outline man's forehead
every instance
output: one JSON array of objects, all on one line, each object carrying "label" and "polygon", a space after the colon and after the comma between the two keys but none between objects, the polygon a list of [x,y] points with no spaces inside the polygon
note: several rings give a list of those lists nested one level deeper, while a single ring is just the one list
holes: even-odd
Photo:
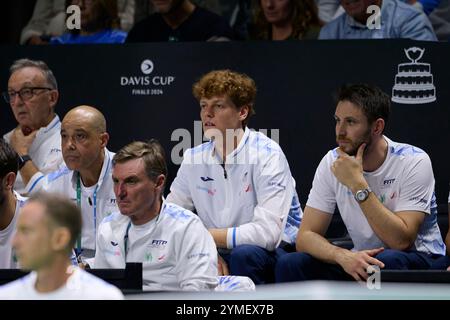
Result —
[{"label": "man's forehead", "polygon": [[43,83],[46,80],[40,69],[34,68],[26,67],[28,68],[23,68],[16,71],[10,76],[8,83],[8,85],[11,85],[18,82],[23,85],[30,85],[30,86]]},{"label": "man's forehead", "polygon": [[15,79],[19,77],[21,78],[24,77],[28,79],[45,79],[45,77],[43,73],[39,68],[33,67],[26,67],[18,69],[11,74],[10,79]]},{"label": "man's forehead", "polygon": [[229,99],[228,95],[224,94],[225,95],[220,95],[209,97],[211,98],[203,97],[200,100],[200,102],[209,102],[224,101],[229,100]]},{"label": "man's forehead", "polygon": [[94,130],[91,119],[80,114],[78,115],[70,114],[72,115],[67,115],[63,120],[61,124],[61,131],[69,131],[67,130],[76,131],[81,131],[88,132]]},{"label": "man's forehead", "polygon": [[32,202],[27,202],[21,210],[18,221],[25,225],[34,225],[38,222],[41,221],[44,216],[45,207],[40,203],[35,201],[30,201]]},{"label": "man's forehead", "polygon": [[363,117],[364,115],[362,108],[355,104],[349,101],[343,100],[345,101],[339,101],[336,108],[335,113],[336,117],[337,115],[344,116]]},{"label": "man's forehead", "polygon": [[[82,123],[79,126],[77,123],[67,122],[63,122],[61,125],[61,131],[65,131],[65,132],[69,131],[80,132],[85,132],[89,131],[89,129],[86,125]],[[76,127],[71,127],[74,125],[76,125]]]},{"label": "man's forehead", "polygon": [[112,171],[112,175],[117,178],[121,178],[124,179],[128,177],[134,176],[138,176],[144,173],[145,169],[144,164],[142,158],[137,158],[139,159],[132,159],[125,162],[119,163],[115,163],[113,166]]}]

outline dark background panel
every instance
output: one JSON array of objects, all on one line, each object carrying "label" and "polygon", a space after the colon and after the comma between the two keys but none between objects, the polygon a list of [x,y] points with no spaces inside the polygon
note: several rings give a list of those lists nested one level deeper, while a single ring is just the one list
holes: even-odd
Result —
[{"label": "dark background panel", "polygon": [[[288,158],[302,203],[306,201],[316,167],[326,151],[335,146],[333,93],[340,85],[350,82],[369,82],[377,85],[390,94],[393,86],[398,64],[409,62],[403,50],[415,46],[426,49],[421,62],[430,63],[437,92],[437,102],[425,104],[411,105],[393,103],[391,116],[386,133],[393,140],[413,144],[426,150],[432,159],[435,176],[438,201],[441,205],[447,204],[450,176],[449,154],[450,62],[450,45],[446,43],[433,43],[404,40],[382,40],[378,41],[310,41],[277,43],[265,42],[177,43],[40,47],[0,46],[0,85],[3,91],[7,87],[8,67],[15,59],[26,57],[45,60],[58,78],[61,97],[56,109],[61,118],[72,107],[82,104],[94,105],[106,115],[111,136],[109,147],[113,152],[130,141],[156,137],[162,142],[169,157],[172,151],[181,141],[171,141],[174,130],[183,129],[191,134],[191,138],[182,142],[189,146],[199,143],[201,136],[194,142],[194,121],[199,121],[199,107],[191,92],[192,84],[203,74],[214,69],[228,68],[243,72],[255,79],[258,89],[256,104],[256,115],[250,122],[249,127],[259,129],[279,129],[279,141]],[[171,85],[147,85],[123,86],[121,77],[145,77],[140,68],[144,59],[150,59],[154,65],[153,72],[147,77],[175,78]],[[16,125],[9,106],[3,101],[0,110],[0,133],[4,134]],[[162,90],[162,94],[140,96],[131,94],[133,89]],[[169,182],[175,177],[178,165],[169,161]]]}]

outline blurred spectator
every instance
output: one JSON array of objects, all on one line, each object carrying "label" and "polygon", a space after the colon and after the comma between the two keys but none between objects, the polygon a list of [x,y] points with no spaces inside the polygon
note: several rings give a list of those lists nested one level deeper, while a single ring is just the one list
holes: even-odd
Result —
[{"label": "blurred spectator", "polygon": [[23,207],[18,217],[16,231],[12,241],[21,269],[32,271],[28,275],[0,287],[0,299],[42,300],[78,300],[82,299],[91,300],[107,299],[116,300],[125,299],[119,289],[77,267],[72,266],[69,257],[76,240],[80,233],[82,222],[80,211],[72,201],[58,196],[46,194],[39,194],[32,197]]},{"label": "blurred spectator", "polygon": [[74,29],[60,36],[51,38],[50,43],[53,44],[74,44],[97,43],[124,43],[127,33],[119,29],[120,25],[120,21],[118,16],[117,1],[115,0],[73,0],[69,2],[73,5],[78,5],[81,10],[81,30]]},{"label": "blurred spectator", "polygon": [[229,24],[235,33],[236,39],[240,40],[244,40],[249,37],[248,30],[253,14],[252,10],[254,7],[252,4],[252,0],[193,0],[192,2],[197,5],[201,7],[211,11],[221,16],[228,21]]},{"label": "blurred spectator", "polygon": [[[66,30],[66,6],[70,4],[66,4],[67,0],[37,0],[32,17],[22,31],[20,39],[20,44],[30,44],[34,45],[39,44],[47,44],[52,36],[61,36]],[[118,12],[121,28],[125,31],[129,31],[132,27],[134,23],[135,9],[135,0],[117,0]]]},{"label": "blurred spectator", "polygon": [[134,0],[135,5],[134,24],[136,24],[141,21],[148,17],[148,16],[154,12],[153,7],[150,1],[151,0]]},{"label": "blurred spectator", "polygon": [[[344,12],[343,8],[340,5],[340,0],[315,0],[319,10],[319,18],[323,21],[327,23],[336,18]],[[438,6],[441,0],[399,0],[412,5],[418,9],[422,11],[428,15]],[[444,3],[447,0],[443,0]]]},{"label": "blurred spectator", "polygon": [[34,45],[47,43],[51,35],[59,35],[65,32],[65,0],[37,0],[35,6],[32,17],[21,33],[20,44],[30,44]]},{"label": "blurred spectator", "polygon": [[126,42],[153,42],[158,41],[162,42],[171,41],[206,41],[229,40],[234,38],[233,31],[225,19],[214,13],[195,5],[190,0],[151,0],[156,12],[134,26],[128,36]]},{"label": "blurred spectator", "polygon": [[432,24],[436,34],[439,40],[450,41],[450,0],[442,0],[438,8],[437,8],[430,14],[429,18]]},{"label": "blurred spectator", "polygon": [[251,30],[251,38],[267,40],[284,40],[317,39],[320,29],[321,24],[318,15],[317,7],[314,0],[258,0],[257,10],[255,20],[254,30]]},{"label": "blurred spectator", "polygon": [[[436,41],[437,39],[430,22],[424,13],[413,7],[398,0],[341,0],[341,4],[345,11],[345,14],[343,14],[323,27],[320,33],[319,39],[372,39],[395,38],[407,38],[417,40],[421,40]],[[377,21],[368,19],[375,13],[367,13],[367,8],[371,5],[376,5],[381,7],[380,26],[371,25]]]},{"label": "blurred spectator", "polygon": [[422,11],[427,15],[429,15],[435,8],[439,6],[441,0],[400,0],[402,1],[411,5],[412,5]]},{"label": "blurred spectator", "polygon": [[136,12],[135,4],[135,0],[117,0],[118,11],[118,15],[120,20],[120,27],[123,31],[128,32],[133,26],[135,22],[135,10]]},{"label": "blurred spectator", "polygon": [[343,9],[340,5],[340,0],[315,0],[316,3],[318,8],[318,13],[320,20],[324,22],[325,23],[327,23],[336,18],[341,14],[343,13]]}]

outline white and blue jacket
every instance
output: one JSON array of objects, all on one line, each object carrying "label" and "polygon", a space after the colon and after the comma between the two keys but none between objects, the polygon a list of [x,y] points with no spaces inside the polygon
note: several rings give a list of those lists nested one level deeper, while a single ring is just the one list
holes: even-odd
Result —
[{"label": "white and blue jacket", "polygon": [[[125,262],[143,262],[143,290],[212,290],[217,286],[218,282],[217,250],[213,238],[203,225],[198,216],[191,212],[174,204],[163,201],[159,215],[149,222],[136,228],[143,228],[139,234],[132,230],[137,227],[131,224],[131,219],[117,211],[103,220],[99,227],[97,238],[97,248],[94,263],[94,268],[125,268]],[[133,240],[132,235],[137,235]]]},{"label": "white and blue jacket", "polygon": [[[94,188],[88,192],[82,189],[80,200],[83,223],[81,241],[81,249],[95,250],[96,235],[96,231],[102,219],[118,209],[116,202],[116,198],[113,190],[112,171],[112,161],[114,153],[109,151],[105,148],[105,155],[99,179]],[[70,170],[64,165],[58,170],[43,176],[35,185],[31,190],[31,194],[41,190],[60,194],[72,200],[77,204],[77,188],[78,172]]]},{"label": "white and blue jacket", "polygon": [[293,245],[303,215],[295,188],[295,182],[291,174],[289,165],[283,152],[278,144],[263,134],[246,128],[243,137],[235,150],[227,156],[223,166],[215,151],[214,142],[208,142],[186,151],[183,160],[176,177],[171,186],[167,201],[175,203],[187,209],[196,211],[206,228],[227,228],[227,248],[231,249],[239,245],[246,244],[256,245],[269,250],[274,250],[283,240]]}]

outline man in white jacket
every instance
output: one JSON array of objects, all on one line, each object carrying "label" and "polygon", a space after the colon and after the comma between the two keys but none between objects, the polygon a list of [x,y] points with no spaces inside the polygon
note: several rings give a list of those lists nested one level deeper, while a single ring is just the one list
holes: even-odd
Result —
[{"label": "man in white jacket", "polygon": [[217,254],[213,239],[195,214],[174,204],[163,201],[162,197],[167,175],[167,170],[163,148],[155,139],[148,142],[134,142],[122,148],[113,158],[113,171],[112,175],[117,202],[120,212],[116,212],[104,219],[99,227],[97,238],[97,248],[93,268],[124,268],[126,262],[143,262],[143,290],[211,290],[217,286]]},{"label": "man in white jacket", "polygon": [[254,112],[253,106],[256,94],[256,87],[254,81],[246,75],[228,70],[211,71],[202,77],[193,87],[193,93],[200,103],[200,115],[205,135],[210,141],[185,152],[183,161],[171,188],[167,200],[190,210],[195,210],[213,237],[219,250],[219,272],[225,275],[229,273],[233,275],[247,276],[257,284],[273,282],[274,278],[273,270],[278,257],[286,252],[282,247],[294,243],[302,215],[294,183],[286,157],[278,144],[261,133],[252,131],[246,127],[249,118]]},{"label": "man in white jacket", "polygon": [[83,226],[81,235],[76,244],[77,255],[80,262],[94,257],[96,236],[98,226],[105,216],[117,210],[116,200],[113,190],[111,175],[113,153],[106,148],[109,138],[106,127],[106,121],[102,113],[95,108],[88,106],[79,106],[70,110],[63,119],[61,127],[61,147],[65,164],[60,169],[39,178],[30,192],[34,193],[40,190],[61,194],[75,202],[81,210],[83,218]]},{"label": "man in white jacket", "polygon": [[72,266],[69,257],[71,251],[81,229],[81,215],[79,209],[72,203],[63,197],[49,194],[37,194],[32,196],[22,209],[18,218],[16,232],[13,240],[13,244],[19,262],[23,269],[33,271],[24,277],[0,287],[0,299],[19,299],[23,300],[34,299],[58,300],[69,299],[123,299],[122,293],[115,287],[77,267]]},{"label": "man in white jacket", "polygon": [[12,248],[12,239],[15,231],[15,227],[19,213],[26,200],[26,198],[21,197],[18,193],[14,191],[14,185],[16,176],[18,169],[18,156],[17,154],[8,143],[0,139],[0,269],[12,269],[17,267],[17,263]]},{"label": "man in white jacket", "polygon": [[14,62],[10,68],[7,92],[2,93],[5,101],[10,104],[13,113],[18,124],[16,128],[4,135],[4,139],[9,143],[20,156],[19,170],[15,184],[15,190],[21,194],[28,193],[40,176],[46,173],[56,170],[62,164],[60,131],[61,123],[59,117],[55,113],[55,109],[59,96],[56,78],[45,62],[26,59],[19,59]]}]

